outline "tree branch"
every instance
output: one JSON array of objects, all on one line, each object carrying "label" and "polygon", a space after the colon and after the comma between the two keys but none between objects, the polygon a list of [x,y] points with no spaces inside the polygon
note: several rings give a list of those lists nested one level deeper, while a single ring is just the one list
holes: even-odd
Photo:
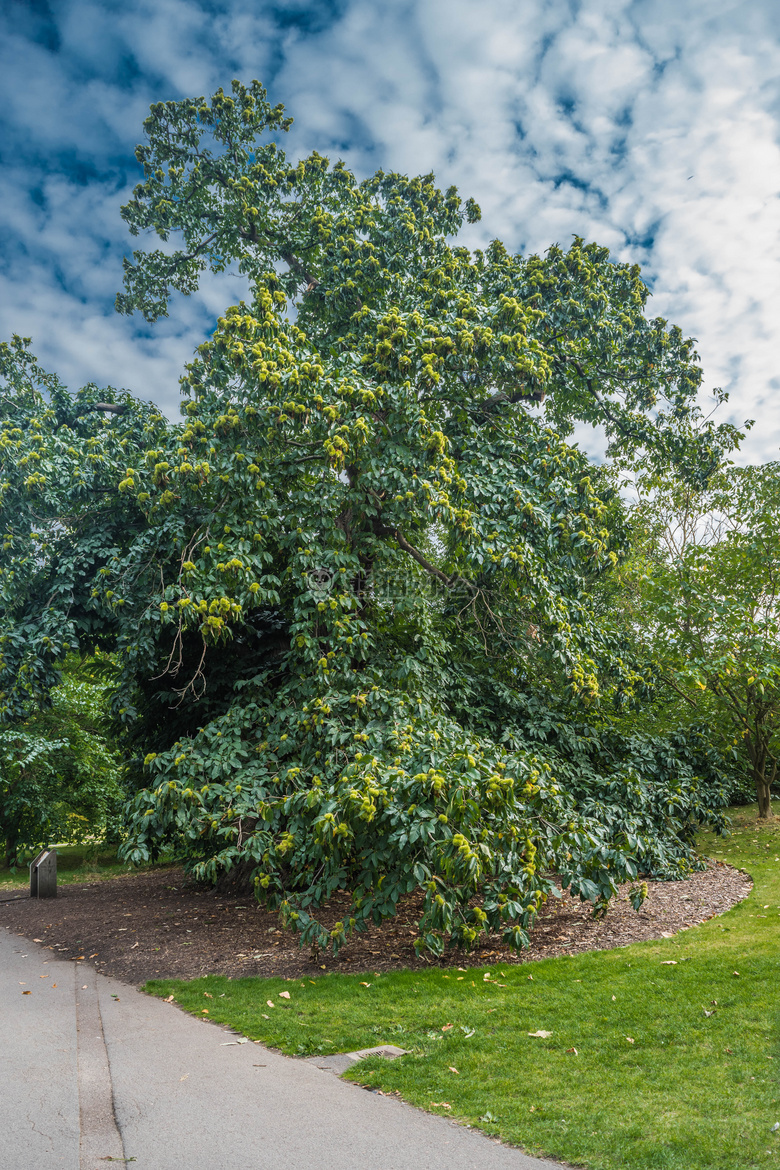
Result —
[{"label": "tree branch", "polygon": [[481,412],[489,412],[493,407],[501,402],[505,402],[514,405],[521,401],[532,401],[540,404],[544,402],[547,391],[543,388],[532,392],[526,388],[510,393],[503,390],[497,392],[479,404],[477,409]]},{"label": "tree branch", "polygon": [[125,413],[129,408],[127,404],[102,403],[95,403],[82,406],[77,410],[71,420],[63,419],[59,421],[54,429],[54,433],[63,426],[69,426],[80,417],[92,411],[98,411],[109,414],[120,415]]},{"label": "tree branch", "polygon": [[461,577],[457,576],[449,577],[426,559],[422,553],[409,543],[398,529],[388,529],[383,529],[395,538],[400,547],[416,560],[426,572],[438,579],[447,587],[451,587],[456,584],[463,584],[473,595],[479,591],[472,583]]},{"label": "tree branch", "polygon": [[289,267],[307,286],[306,292],[312,291],[320,283],[318,279],[306,269],[304,265],[290,251],[280,253],[281,257]]}]

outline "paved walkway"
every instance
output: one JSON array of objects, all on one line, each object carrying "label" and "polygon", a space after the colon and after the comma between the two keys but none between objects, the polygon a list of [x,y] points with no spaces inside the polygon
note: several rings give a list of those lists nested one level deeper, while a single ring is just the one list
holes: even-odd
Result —
[{"label": "paved walkway", "polygon": [[112,1160],[146,1170],[390,1170],[556,1170],[553,1163],[530,1158],[481,1135],[387,1097],[365,1091],[308,1062],[280,1056],[256,1044],[226,1045],[226,1030],[191,1017],[175,1007],[98,974],[87,964],[53,959],[51,951],[0,929],[0,1166],[5,1170],[105,1170]]}]

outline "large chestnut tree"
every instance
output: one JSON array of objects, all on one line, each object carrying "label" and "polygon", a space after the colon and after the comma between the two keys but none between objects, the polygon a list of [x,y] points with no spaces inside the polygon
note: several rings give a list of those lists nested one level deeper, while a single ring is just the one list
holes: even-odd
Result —
[{"label": "large chestnut tree", "polygon": [[[574,794],[556,782],[544,753],[523,747],[519,730],[534,682],[583,703],[631,699],[647,683],[589,589],[622,555],[621,508],[607,476],[566,440],[578,420],[604,428],[611,455],[673,467],[690,481],[705,483],[738,433],[702,422],[695,402],[702,375],[691,340],[646,313],[647,293],[638,268],[612,262],[606,250],[578,239],[541,257],[512,255],[498,240],[476,252],[455,243],[464,220],[479,220],[479,208],[433,180],[379,172],[363,182],[318,154],[290,161],[278,143],[290,122],[259,86],[234,83],[231,94],[153,105],[137,155],[145,175],[123,213],[134,236],[161,238],[128,259],[118,310],[159,319],[173,295],[193,293],[203,271],[239,270],[250,281],[247,301],[228,308],[181,378],[183,423],[167,424],[156,409],[90,386],[73,397],[39,371],[22,342],[3,348],[4,418],[0,449],[3,522],[0,704],[13,719],[44,697],[68,648],[103,645],[121,664],[114,714],[144,759],[145,779],[130,812],[127,855],[142,860],[173,840],[200,876],[231,874],[249,882],[314,944],[336,946],[368,919],[391,915],[403,894],[423,890],[419,944],[439,951],[447,938],[467,944],[489,927],[519,946],[556,872],[576,891],[603,907],[620,879],[658,862],[671,873],[690,863],[683,827],[694,817],[717,817],[692,782],[669,817],[668,776],[651,792],[627,769],[613,816],[583,815]],[[327,933],[316,909],[338,887],[353,892],[351,912]]]}]

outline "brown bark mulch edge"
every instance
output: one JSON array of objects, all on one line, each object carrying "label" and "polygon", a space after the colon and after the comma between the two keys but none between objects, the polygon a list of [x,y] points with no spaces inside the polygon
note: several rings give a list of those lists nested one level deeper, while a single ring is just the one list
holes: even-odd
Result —
[{"label": "brown bark mulch edge", "polygon": [[[194,978],[202,975],[299,977],[325,971],[374,971],[529,962],[557,955],[612,948],[671,935],[723,913],[748,895],[753,885],[748,875],[721,862],[709,862],[705,870],[679,882],[650,882],[648,899],[637,913],[629,903],[625,886],[603,919],[594,920],[590,905],[564,894],[560,900],[550,899],[532,933],[530,948],[517,955],[494,936],[470,952],[451,950],[440,960],[414,952],[415,913],[420,896],[413,895],[400,905],[396,917],[355,937],[336,955],[310,956],[289,933],[280,930],[276,914],[259,907],[249,898],[220,895],[188,880],[182,870],[166,869],[105,880],[60,886],[57,899],[37,901],[23,893],[0,901],[0,925],[50,948],[58,957],[91,961],[98,971],[134,984],[161,978]],[[321,917],[326,926],[339,919],[349,898],[335,897]]]}]

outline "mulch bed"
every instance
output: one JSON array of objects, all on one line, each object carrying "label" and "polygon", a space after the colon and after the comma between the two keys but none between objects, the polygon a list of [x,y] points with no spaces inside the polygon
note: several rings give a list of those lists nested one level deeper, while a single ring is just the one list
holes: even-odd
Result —
[{"label": "mulch bed", "polygon": [[[647,939],[666,937],[726,911],[749,894],[753,884],[747,875],[719,861],[682,882],[649,882],[649,896],[638,913],[628,903],[626,886],[603,919],[594,920],[589,905],[564,895],[562,900],[550,899],[532,934],[531,947],[518,956],[493,936],[472,952],[448,951],[441,961],[414,952],[416,895],[399,904],[397,917],[356,937],[334,957],[301,950],[293,936],[280,930],[276,916],[245,898],[221,895],[189,881],[182,871],[171,868],[95,882],[60,886],[57,900],[32,900],[25,893],[9,891],[0,901],[0,923],[19,935],[45,944],[60,957],[91,960],[98,971],[137,985],[153,978],[191,978],[207,974],[297,977],[322,971],[387,971],[391,969],[519,963],[588,950],[608,949]],[[348,899],[335,898],[322,916],[326,926],[340,919]]]}]

